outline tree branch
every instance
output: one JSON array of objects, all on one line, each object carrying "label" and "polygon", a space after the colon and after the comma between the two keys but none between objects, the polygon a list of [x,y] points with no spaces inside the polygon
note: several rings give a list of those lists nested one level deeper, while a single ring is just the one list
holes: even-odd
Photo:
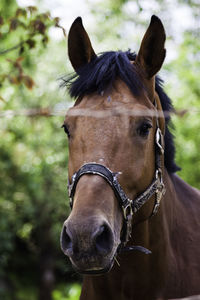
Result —
[{"label": "tree branch", "polygon": [[18,48],[22,46],[26,41],[23,41],[14,46],[5,50],[0,51],[0,55],[3,55]]}]

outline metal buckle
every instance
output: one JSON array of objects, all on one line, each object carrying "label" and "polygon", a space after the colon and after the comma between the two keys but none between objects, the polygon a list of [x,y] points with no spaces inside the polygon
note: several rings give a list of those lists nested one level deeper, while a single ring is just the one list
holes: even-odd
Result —
[{"label": "metal buckle", "polygon": [[152,214],[153,217],[156,213],[157,214],[160,204],[160,201],[159,203],[155,203]]},{"label": "metal buckle", "polygon": [[127,202],[126,206],[122,206],[123,214],[126,224],[125,237],[124,244],[126,244],[131,236],[132,226],[132,219],[133,213],[132,204],[132,200],[128,199],[128,204]]},{"label": "metal buckle", "polygon": [[162,197],[165,193],[166,191],[162,176],[162,171],[163,170],[160,169],[156,170],[156,179],[160,180],[159,181],[158,186],[156,192],[156,197],[155,204],[153,210],[152,215],[155,215],[157,212],[160,205],[160,200],[161,202]]},{"label": "metal buckle", "polygon": [[73,173],[71,185],[69,179],[68,180],[68,188],[69,202],[71,208],[72,210],[73,204],[73,196],[71,195],[74,184],[75,184],[77,173],[75,173],[74,175]]},{"label": "metal buckle", "polygon": [[77,173],[74,173],[71,180],[71,185],[68,178],[68,189],[69,197],[71,197],[71,193],[75,182],[76,180]]},{"label": "metal buckle", "polygon": [[70,208],[72,209],[73,205],[73,200],[74,199],[70,198],[69,199]]},{"label": "metal buckle", "polygon": [[163,153],[164,155],[163,140],[163,136],[161,131],[159,127],[158,126],[156,133],[156,144],[158,147],[162,155]]},{"label": "metal buckle", "polygon": [[166,191],[165,186],[163,180],[162,174],[162,170],[161,169],[157,169],[159,170],[156,170],[156,179],[159,179],[159,184],[157,188],[156,193],[161,193],[161,196],[165,194]]},{"label": "metal buckle", "polygon": [[128,199],[128,204],[126,206],[122,206],[123,214],[125,220],[129,220],[128,219],[131,215],[131,219],[133,214],[132,204],[132,200]]}]

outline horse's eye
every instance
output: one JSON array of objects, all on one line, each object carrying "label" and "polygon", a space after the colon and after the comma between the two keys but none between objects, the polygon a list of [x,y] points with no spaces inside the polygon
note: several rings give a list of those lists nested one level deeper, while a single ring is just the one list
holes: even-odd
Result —
[{"label": "horse's eye", "polygon": [[60,127],[63,128],[64,128],[65,133],[67,134],[68,138],[70,138],[70,133],[68,128],[66,124],[64,124]]},{"label": "horse's eye", "polygon": [[137,132],[141,137],[147,137],[149,133],[151,128],[152,128],[152,125],[149,123],[143,123],[138,127]]}]

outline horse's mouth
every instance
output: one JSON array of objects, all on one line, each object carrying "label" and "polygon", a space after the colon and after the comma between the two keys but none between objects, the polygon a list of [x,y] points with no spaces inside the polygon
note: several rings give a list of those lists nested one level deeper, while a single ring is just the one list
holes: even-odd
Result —
[{"label": "horse's mouth", "polygon": [[110,264],[103,268],[97,268],[85,269],[85,270],[77,268],[74,264],[73,267],[75,270],[77,272],[82,275],[89,275],[96,276],[101,275],[107,273],[111,270],[112,266],[113,266],[114,260],[110,263]]},{"label": "horse's mouth", "polygon": [[90,275],[95,276],[96,274],[96,276],[104,274],[109,272],[113,266],[114,262],[114,258],[104,267],[95,267],[85,268],[77,266],[72,260],[71,262],[73,267],[76,272],[82,275]]}]

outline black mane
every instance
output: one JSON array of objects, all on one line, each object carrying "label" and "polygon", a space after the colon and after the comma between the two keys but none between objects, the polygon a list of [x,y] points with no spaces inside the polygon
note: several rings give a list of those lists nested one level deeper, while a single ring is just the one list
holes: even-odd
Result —
[{"label": "black mane", "polygon": [[[139,77],[137,72],[134,67],[130,62],[135,60],[136,54],[129,51],[124,52],[120,51],[116,52],[112,51],[103,53],[95,58],[88,64],[78,70],[78,74],[74,74],[67,79],[63,78],[63,82],[62,86],[67,86],[72,97],[76,98],[96,92],[100,94],[103,91],[112,87],[112,84],[116,78],[119,78],[125,82],[135,96],[139,95],[145,88]],[[169,113],[174,110],[170,99],[163,90],[163,81],[156,75],[156,92],[158,93],[161,103],[163,111],[168,113],[165,116],[166,127],[165,132],[165,167],[169,173],[173,173],[181,169],[175,164],[175,148],[172,134],[169,129],[170,121],[170,117]]]}]

